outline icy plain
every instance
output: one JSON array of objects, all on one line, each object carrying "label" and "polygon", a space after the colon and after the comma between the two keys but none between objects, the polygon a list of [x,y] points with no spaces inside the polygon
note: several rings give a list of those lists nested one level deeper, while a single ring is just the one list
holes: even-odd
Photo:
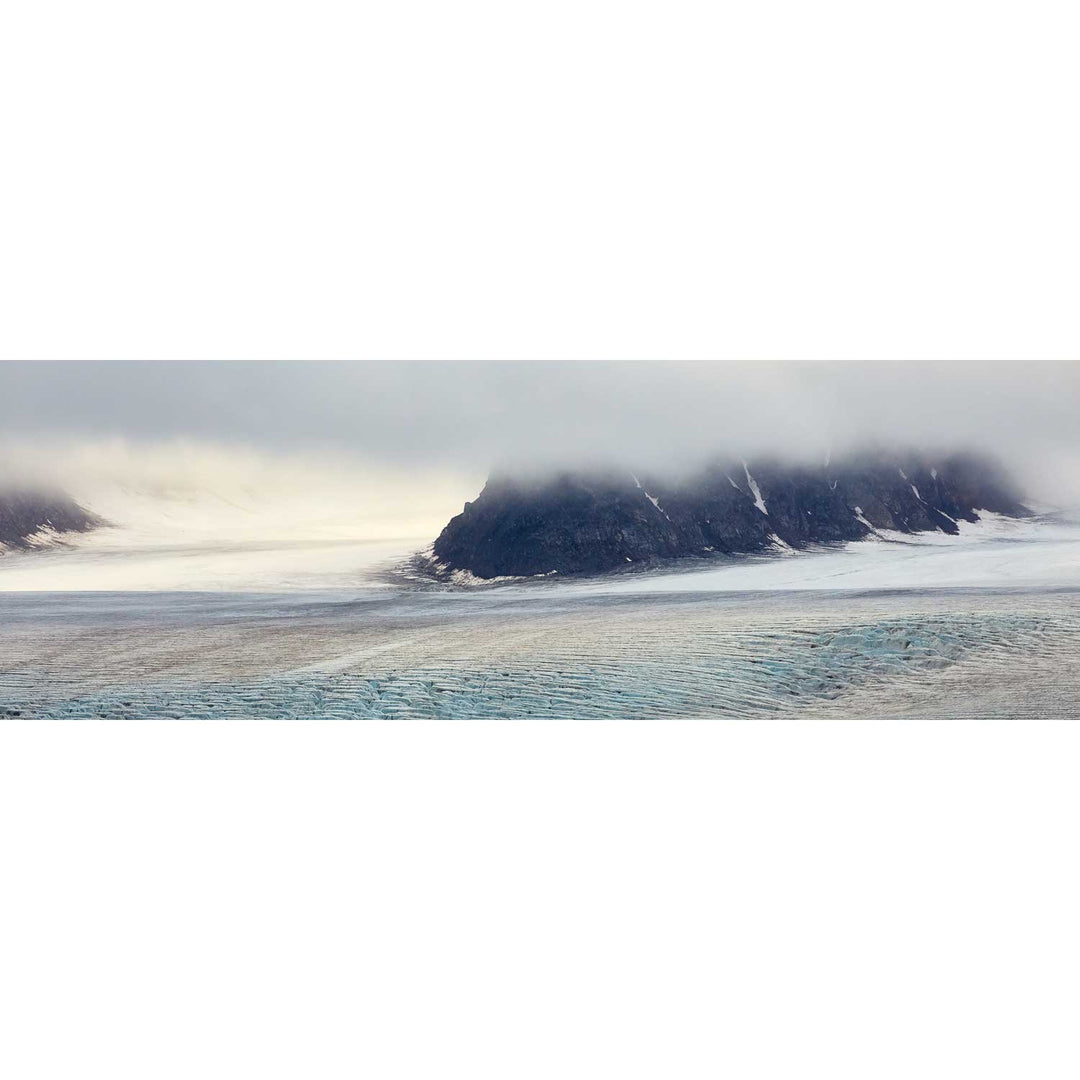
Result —
[{"label": "icy plain", "polygon": [[680,563],[669,568],[563,581],[556,577],[462,587],[435,584],[409,572],[406,559],[431,537],[357,537],[338,524],[273,530],[243,509],[173,504],[162,522],[159,510],[47,550],[0,556],[0,716],[34,718],[689,718],[734,717],[1080,718],[1080,517],[1062,512],[1022,521],[990,518],[962,528],[961,535],[892,536],[828,549],[764,558]]}]

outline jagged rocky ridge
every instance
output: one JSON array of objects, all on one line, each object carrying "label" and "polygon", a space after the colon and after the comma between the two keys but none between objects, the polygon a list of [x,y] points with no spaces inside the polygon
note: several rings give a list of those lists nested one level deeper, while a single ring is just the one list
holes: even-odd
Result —
[{"label": "jagged rocky ridge", "polygon": [[716,463],[680,480],[630,473],[583,474],[565,472],[542,481],[492,475],[479,497],[448,523],[432,547],[437,574],[466,571],[479,578],[594,573],[670,559],[758,553],[785,547],[799,549],[811,544],[860,540],[879,530],[913,533],[934,530],[956,534],[959,521],[977,521],[981,510],[1012,516],[1029,516],[1010,481],[998,464],[971,454],[955,454],[936,462],[908,453],[831,462],[816,467],[765,461]]},{"label": "jagged rocky ridge", "polygon": [[0,490],[0,554],[4,548],[25,549],[36,547],[49,539],[68,532],[84,532],[104,523],[100,518],[85,509],[64,493],[17,489]]}]

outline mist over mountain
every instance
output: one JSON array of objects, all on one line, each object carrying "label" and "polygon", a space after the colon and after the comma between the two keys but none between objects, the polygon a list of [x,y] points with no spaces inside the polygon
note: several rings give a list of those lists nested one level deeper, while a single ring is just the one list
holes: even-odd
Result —
[{"label": "mist over mountain", "polygon": [[[1015,487],[1014,504],[1080,504],[1080,368],[1070,364],[933,364],[597,362],[583,363],[296,363],[0,363],[0,493],[35,492],[37,505],[7,510],[7,546],[21,545],[40,528],[73,537],[102,518],[117,526],[112,538],[155,551],[181,539],[206,544],[413,540],[414,549],[436,538],[467,500],[473,507],[439,544],[445,563],[483,576],[576,570],[704,552],[742,552],[861,537],[868,529],[947,531],[980,509],[1013,504],[956,488],[955,454],[994,455]],[[504,534],[510,523],[540,514],[537,550]],[[578,553],[550,558],[558,535]],[[754,495],[740,462],[744,458],[760,490]],[[835,463],[826,483],[821,463]],[[848,460],[850,475],[834,471]]]}]

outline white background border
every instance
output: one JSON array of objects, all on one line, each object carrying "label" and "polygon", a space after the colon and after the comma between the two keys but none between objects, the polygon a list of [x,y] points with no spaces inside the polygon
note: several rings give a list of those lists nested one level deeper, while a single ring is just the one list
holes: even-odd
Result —
[{"label": "white background border", "polygon": [[1080,16],[1074,3],[919,0],[893,5],[860,0],[642,3],[554,0],[541,6],[494,2],[317,2],[61,0],[4,6],[0,53],[3,167],[0,171],[0,355],[17,358],[894,358],[1072,358],[1080,355],[1075,305],[1080,289],[1080,142],[1075,138],[1080,72],[1075,61]]},{"label": "white background border", "polygon": [[0,1056],[10,1077],[627,1077],[1075,1077],[1079,884],[1076,859],[1078,725],[1064,724],[687,722],[646,724],[30,724],[5,726],[0,773],[3,862]]}]

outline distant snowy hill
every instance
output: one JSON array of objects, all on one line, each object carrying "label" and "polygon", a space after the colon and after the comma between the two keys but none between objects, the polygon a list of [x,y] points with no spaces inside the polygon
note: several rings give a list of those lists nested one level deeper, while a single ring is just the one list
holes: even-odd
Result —
[{"label": "distant snowy hill", "polygon": [[0,548],[27,549],[45,546],[56,541],[65,533],[79,533],[88,531],[103,523],[100,518],[86,510],[68,496],[60,493],[13,489],[0,490]]},{"label": "distant snowy hill", "polygon": [[432,547],[436,574],[466,572],[480,578],[600,572],[671,559],[800,549],[812,544],[860,540],[878,533],[958,532],[960,522],[977,522],[980,510],[1015,518],[1030,515],[1000,465],[974,455],[958,454],[934,461],[915,454],[884,456],[875,454],[845,461],[828,461],[816,467],[768,462],[717,462],[679,480],[634,473],[565,473],[540,481],[493,475],[479,497],[448,523]]}]

